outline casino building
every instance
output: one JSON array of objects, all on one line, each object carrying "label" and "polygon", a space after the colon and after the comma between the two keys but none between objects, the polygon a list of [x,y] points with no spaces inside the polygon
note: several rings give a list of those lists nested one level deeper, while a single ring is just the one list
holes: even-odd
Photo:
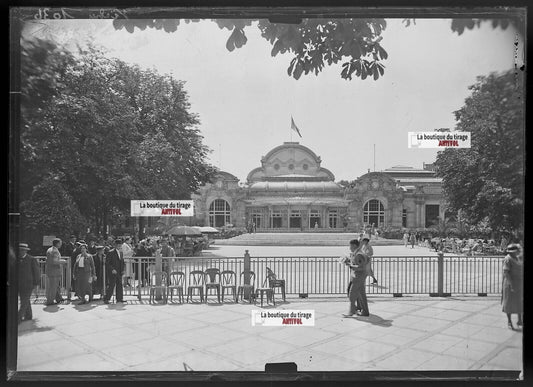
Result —
[{"label": "casino building", "polygon": [[379,172],[370,172],[358,178],[351,187],[343,187],[335,182],[334,174],[322,166],[322,160],[314,151],[296,142],[285,142],[262,157],[260,166],[250,171],[246,183],[239,183],[239,179],[227,172],[219,172],[211,183],[204,185],[194,196],[196,223],[216,227],[220,227],[230,224],[236,227],[244,227],[252,220],[255,224],[258,232],[276,231],[281,232],[308,232],[314,230],[324,232],[357,231],[367,224],[381,227],[420,229],[430,227],[437,218],[444,215],[444,202],[441,185],[441,179],[436,177],[431,165],[424,165],[422,169],[398,166]]}]

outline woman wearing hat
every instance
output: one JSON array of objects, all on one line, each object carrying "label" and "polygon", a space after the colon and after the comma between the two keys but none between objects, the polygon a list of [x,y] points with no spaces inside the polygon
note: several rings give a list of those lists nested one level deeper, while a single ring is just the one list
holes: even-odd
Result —
[{"label": "woman wearing hat", "polygon": [[94,261],[91,255],[87,251],[87,245],[84,243],[80,245],[80,253],[76,259],[73,270],[76,281],[76,293],[81,299],[80,305],[86,303],[85,295],[89,295],[89,302],[92,301],[93,296],[92,289],[92,283],[95,278],[96,280]]},{"label": "woman wearing hat", "polygon": [[503,262],[503,273],[502,296],[501,300],[503,305],[502,311],[507,314],[509,328],[514,329],[511,318],[511,314],[518,314],[517,326],[522,326],[523,324],[522,316],[523,312],[523,260],[518,256],[519,252],[519,245],[515,244],[509,244],[506,250],[507,254]]}]

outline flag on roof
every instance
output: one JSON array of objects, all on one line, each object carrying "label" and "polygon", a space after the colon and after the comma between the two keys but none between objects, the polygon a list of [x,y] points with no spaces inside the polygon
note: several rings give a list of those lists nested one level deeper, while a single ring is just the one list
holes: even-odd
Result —
[{"label": "flag on roof", "polygon": [[301,134],[292,117],[291,115],[291,129],[297,132],[297,133],[300,137],[301,138],[302,138]]}]

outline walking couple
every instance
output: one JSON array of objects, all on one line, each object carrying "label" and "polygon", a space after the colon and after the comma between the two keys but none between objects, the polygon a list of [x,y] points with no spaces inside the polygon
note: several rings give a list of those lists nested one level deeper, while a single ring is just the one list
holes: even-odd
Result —
[{"label": "walking couple", "polygon": [[343,262],[350,267],[351,271],[350,283],[348,289],[348,294],[350,301],[350,308],[348,314],[343,314],[344,318],[356,314],[360,316],[369,316],[369,312],[365,286],[366,286],[366,279],[368,275],[372,276],[374,285],[377,281],[371,267],[371,258],[373,254],[372,248],[368,244],[369,239],[365,237],[360,242],[355,239],[350,241],[350,256]]}]

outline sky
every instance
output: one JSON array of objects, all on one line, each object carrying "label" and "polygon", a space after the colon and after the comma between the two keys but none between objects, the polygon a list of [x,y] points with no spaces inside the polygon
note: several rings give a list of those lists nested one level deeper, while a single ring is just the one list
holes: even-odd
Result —
[{"label": "sky", "polygon": [[[189,24],[181,23],[174,34],[151,29],[129,33],[125,30],[114,30],[111,20],[69,20],[41,22],[27,26],[25,33],[51,38],[70,47],[90,40],[107,49],[107,55],[184,80],[192,111],[198,115],[204,142],[212,151],[209,158],[212,164],[244,181],[251,170],[260,166],[261,157],[277,146],[292,140],[308,147],[321,157],[323,167],[333,172],[336,180],[353,180],[374,168],[374,143],[376,172],[399,164],[422,169],[422,164],[435,162],[436,149],[408,149],[407,133],[455,127],[454,111],[459,110],[470,93],[468,87],[476,82],[477,76],[513,69],[515,62],[515,30],[494,29],[487,21],[478,29],[466,31],[460,36],[450,30],[450,19],[417,19],[415,24],[407,27],[398,19],[388,19],[381,43],[390,56],[384,61],[385,75],[378,80],[353,78],[350,82],[340,78],[341,64],[326,67],[318,76],[311,74],[296,80],[286,74],[292,55],[286,54],[270,57],[272,45],[261,37],[258,28],[245,29],[248,41],[242,48],[229,52],[224,45],[231,32],[208,20]],[[291,115],[300,130],[302,138],[289,128]],[[519,67],[524,55],[519,51]]]}]

